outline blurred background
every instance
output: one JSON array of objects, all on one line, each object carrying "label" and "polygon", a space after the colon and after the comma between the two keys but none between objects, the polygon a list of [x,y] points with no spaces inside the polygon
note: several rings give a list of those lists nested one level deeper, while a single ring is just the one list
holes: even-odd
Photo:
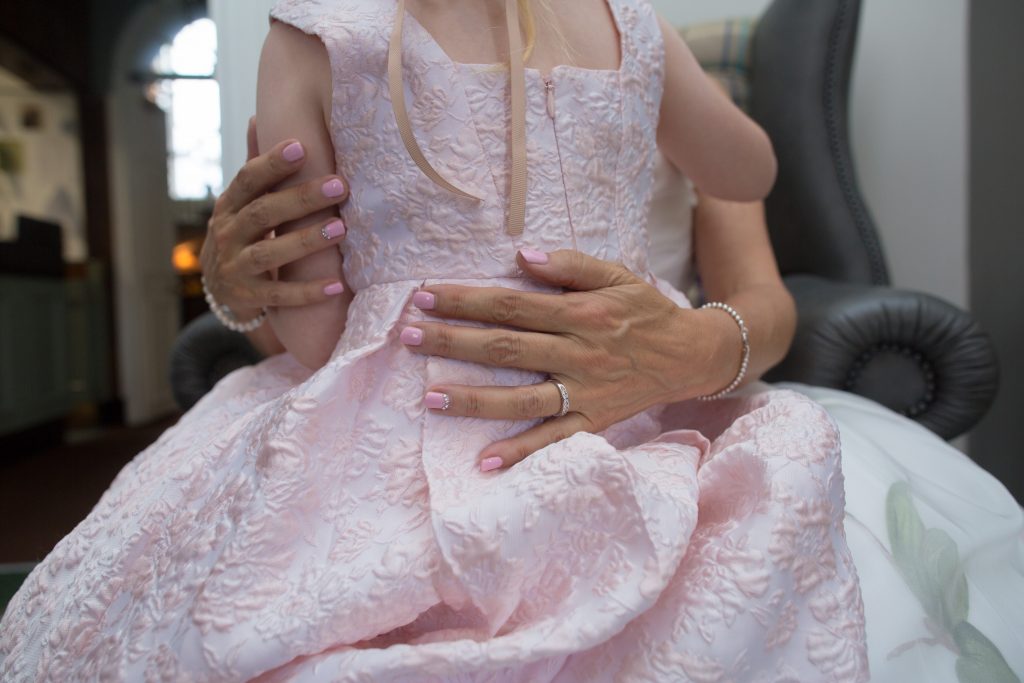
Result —
[{"label": "blurred background", "polygon": [[[214,199],[245,160],[245,125],[254,108],[256,66],[271,0],[10,0],[0,4],[0,520],[0,563],[37,561],[86,514],[120,468],[178,417],[168,378],[168,354],[181,327],[205,310],[196,260]],[[1024,441],[1024,375],[1019,350],[1024,344],[1024,242],[1019,235],[1024,209],[1021,162],[1024,157],[1024,63],[1017,44],[1024,14],[1021,0],[865,0],[855,58],[850,109],[854,160],[862,188],[878,226],[895,286],[931,293],[971,311],[994,340],[1001,359],[1001,391],[990,413],[958,446],[1024,499],[1019,451]],[[676,25],[761,14],[769,0],[654,0],[659,10]]]}]

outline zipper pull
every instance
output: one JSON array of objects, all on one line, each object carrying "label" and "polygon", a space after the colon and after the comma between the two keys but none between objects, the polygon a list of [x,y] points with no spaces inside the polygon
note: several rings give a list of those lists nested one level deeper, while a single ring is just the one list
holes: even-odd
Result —
[{"label": "zipper pull", "polygon": [[546,102],[547,112],[550,118],[553,120],[555,119],[555,106],[554,83],[550,76],[544,77],[544,82],[546,93]]}]

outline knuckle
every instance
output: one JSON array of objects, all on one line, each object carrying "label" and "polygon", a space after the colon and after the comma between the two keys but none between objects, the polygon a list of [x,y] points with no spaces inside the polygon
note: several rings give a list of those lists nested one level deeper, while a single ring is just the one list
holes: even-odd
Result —
[{"label": "knuckle", "polygon": [[628,355],[615,355],[602,346],[591,346],[579,350],[577,354],[578,361],[583,367],[600,369],[593,375],[620,377],[632,370]]},{"label": "knuckle", "polygon": [[284,298],[282,291],[276,287],[269,287],[266,293],[266,297],[267,305],[271,307],[277,307],[283,304]]},{"label": "knuckle", "polygon": [[[291,173],[291,166],[284,158],[280,151],[276,153],[271,153],[265,156],[266,161],[272,174],[276,177],[285,177]],[[255,163],[255,158],[254,160],[249,163]]]},{"label": "knuckle", "polygon": [[516,416],[520,418],[529,418],[542,416],[546,413],[545,406],[545,400],[540,390],[535,387],[528,387],[515,394],[513,405],[513,409]]},{"label": "knuckle", "polygon": [[575,251],[569,253],[569,261],[567,270],[570,280],[574,283],[580,282],[585,270],[585,261],[581,252]]},{"label": "knuckle", "polygon": [[435,329],[434,335],[436,351],[440,354],[446,356],[451,355],[455,347],[455,343],[454,336],[451,329],[446,326],[441,326]]},{"label": "knuckle", "polygon": [[505,461],[506,465],[520,462],[524,460],[532,454],[534,450],[528,447],[528,445],[519,441],[516,441],[511,445],[509,457]]},{"label": "knuckle", "polygon": [[614,275],[613,282],[620,284],[627,284],[633,282],[637,279],[634,273],[628,267],[621,263],[616,263],[614,267]]},{"label": "knuckle", "polygon": [[519,318],[523,308],[523,301],[521,296],[517,294],[503,294],[495,298],[492,310],[492,317],[495,322],[502,323],[510,323],[515,321]]},{"label": "knuckle", "polygon": [[268,244],[264,242],[258,242],[249,248],[249,253],[250,265],[258,272],[264,272],[270,268],[272,264],[271,252]]},{"label": "knuckle", "polygon": [[604,309],[600,302],[595,300],[591,297],[583,298],[582,297],[576,300],[571,308],[574,319],[578,324],[589,327],[591,326],[604,315]]},{"label": "knuckle", "polygon": [[223,258],[223,255],[228,253],[231,246],[231,237],[227,230],[223,230],[217,232],[212,235],[213,251],[219,258]]},{"label": "knuckle", "polygon": [[616,314],[609,305],[602,303],[596,303],[590,312],[590,319],[595,327],[600,330],[611,331],[618,329],[623,324],[623,316]]},{"label": "knuckle", "polygon": [[518,337],[511,334],[500,334],[487,342],[484,347],[486,357],[491,364],[498,367],[509,367],[514,366],[523,358],[523,343]]},{"label": "knuckle", "polygon": [[310,252],[315,250],[320,244],[322,240],[319,227],[313,227],[302,231],[299,236],[299,242],[304,252]]},{"label": "knuckle", "polygon": [[207,230],[208,232],[213,230],[217,217],[227,212],[227,202],[228,204],[227,192],[222,192],[216,199],[214,202],[213,211],[211,216],[207,223]]},{"label": "knuckle", "polygon": [[312,283],[303,289],[303,303],[308,305],[320,301],[324,296],[322,288],[318,284]]},{"label": "knuckle", "polygon": [[451,316],[457,318],[464,318],[466,310],[466,302],[464,292],[460,289],[456,288],[447,293],[443,299],[446,303]]},{"label": "knuckle", "polygon": [[298,199],[301,206],[305,209],[310,210],[319,208],[318,194],[322,196],[322,193],[314,189],[313,183],[304,183],[298,187]]},{"label": "knuckle", "polygon": [[246,222],[257,228],[269,230],[273,227],[270,211],[265,198],[260,198],[250,203],[245,211],[245,218]]},{"label": "knuckle", "polygon": [[247,195],[255,193],[257,190],[256,176],[254,166],[255,161],[249,161],[238,172],[233,183],[238,190]]},{"label": "knuckle", "polygon": [[470,390],[465,393],[463,401],[465,415],[471,417],[477,417],[481,416],[483,409],[483,403],[482,398],[478,392]]}]

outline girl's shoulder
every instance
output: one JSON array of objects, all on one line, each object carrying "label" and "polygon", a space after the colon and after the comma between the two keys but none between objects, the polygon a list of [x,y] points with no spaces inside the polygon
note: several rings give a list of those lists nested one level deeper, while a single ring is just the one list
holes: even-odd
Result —
[{"label": "girl's shoulder", "polygon": [[278,0],[273,6],[270,12],[271,18],[293,26],[305,32],[325,38],[341,34],[350,39],[366,32],[376,36],[393,22],[396,3],[386,0]]}]

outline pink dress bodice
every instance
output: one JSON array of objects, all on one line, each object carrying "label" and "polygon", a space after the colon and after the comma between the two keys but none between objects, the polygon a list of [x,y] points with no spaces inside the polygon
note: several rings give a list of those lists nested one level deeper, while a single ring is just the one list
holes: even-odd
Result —
[{"label": "pink dress bodice", "polygon": [[388,93],[387,46],[397,4],[389,0],[342,0],[322,2],[280,2],[272,16],[321,37],[331,60],[334,90],[331,129],[339,171],[349,179],[353,195],[343,211],[350,232],[343,246],[346,279],[356,291],[375,284],[412,279],[516,277],[515,252],[523,246],[547,250],[575,248],[606,259],[619,260],[637,272],[647,272],[647,247],[644,231],[653,179],[663,54],[660,32],[648,3],[613,0],[610,5],[621,39],[621,65],[616,71],[557,66],[549,75],[526,69],[528,171],[526,228],[521,238],[504,233],[508,188],[508,72],[499,68],[454,63],[416,19],[407,15],[403,40],[406,98],[413,131],[429,160],[445,178],[482,200],[460,199],[434,184],[420,171],[402,145]]}]

